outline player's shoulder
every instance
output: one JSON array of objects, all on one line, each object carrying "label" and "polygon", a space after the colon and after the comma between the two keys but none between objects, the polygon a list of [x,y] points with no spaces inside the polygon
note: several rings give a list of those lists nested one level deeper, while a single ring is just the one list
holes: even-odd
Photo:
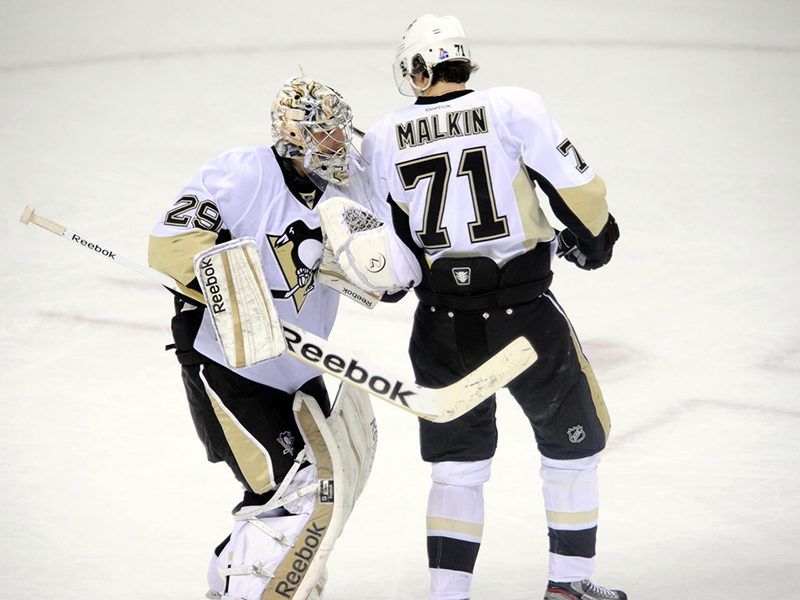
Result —
[{"label": "player's shoulder", "polygon": [[393,125],[397,119],[397,114],[405,109],[395,109],[386,114],[373,124],[368,130],[365,136],[365,139],[374,139],[383,137],[393,130]]},{"label": "player's shoulder", "polygon": [[266,169],[278,168],[277,162],[271,147],[236,147],[223,152],[210,160],[207,164],[222,170],[231,176],[245,176],[262,173]]},{"label": "player's shoulder", "polygon": [[487,88],[484,92],[492,103],[499,108],[514,109],[520,109],[535,112],[546,112],[544,101],[539,93],[532,90],[520,87],[508,86],[496,86],[498,87]]},{"label": "player's shoulder", "polygon": [[387,136],[392,136],[394,116],[397,111],[392,111],[382,117],[369,128],[363,138],[361,148],[361,153],[368,162],[373,162],[377,151],[386,145],[385,141]]},{"label": "player's shoulder", "polygon": [[226,211],[229,224],[234,222],[236,218],[231,218],[231,212],[252,204],[254,198],[269,194],[269,190],[283,182],[281,171],[271,147],[236,147],[225,151],[206,162],[188,185],[205,191],[211,195],[220,210]]}]

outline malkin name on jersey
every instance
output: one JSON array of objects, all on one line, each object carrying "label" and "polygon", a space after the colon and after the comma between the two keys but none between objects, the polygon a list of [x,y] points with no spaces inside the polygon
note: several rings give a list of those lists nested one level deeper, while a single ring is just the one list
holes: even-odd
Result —
[{"label": "malkin name on jersey", "polygon": [[398,124],[396,128],[397,142],[400,150],[425,144],[449,138],[488,133],[488,128],[485,107],[481,106],[464,110],[450,111],[440,114],[439,113]]}]

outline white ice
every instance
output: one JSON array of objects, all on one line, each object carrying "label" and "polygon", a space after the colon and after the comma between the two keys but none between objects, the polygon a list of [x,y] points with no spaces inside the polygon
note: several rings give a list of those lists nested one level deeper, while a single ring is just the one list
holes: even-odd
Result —
[{"label": "white ice", "polygon": [[[471,38],[478,87],[515,84],[539,91],[568,135],[608,184],[610,205],[623,231],[611,265],[591,274],[558,263],[554,290],[571,317],[600,380],[615,425],[601,470],[601,511],[597,582],[625,588],[633,600],[800,598],[800,406],[800,316],[796,239],[800,216],[798,152],[800,79],[800,7],[795,0],[559,0],[340,2],[45,0],[5,0],[0,5],[0,238],[2,242],[0,349],[0,597],[85,600],[90,598],[200,600],[209,552],[230,528],[229,509],[239,500],[239,488],[225,466],[208,464],[191,424],[175,358],[165,351],[171,306],[168,293],[111,263],[18,220],[24,204],[134,259],[144,261],[148,231],[179,188],[205,159],[234,146],[268,144],[268,106],[278,85],[300,69],[335,86],[350,100],[361,128],[407,100],[395,93],[390,66],[398,36],[413,18],[427,12],[460,15]],[[424,599],[427,588],[424,518],[429,468],[418,459],[415,419],[379,402],[380,447],[373,477],[330,563],[329,599]],[[474,581],[473,600],[540,599],[546,580],[547,542],[533,436],[512,399],[503,392],[499,409],[500,443],[487,496],[486,530]],[[334,339],[411,375],[405,351],[414,301],[367,312],[344,300]]]}]

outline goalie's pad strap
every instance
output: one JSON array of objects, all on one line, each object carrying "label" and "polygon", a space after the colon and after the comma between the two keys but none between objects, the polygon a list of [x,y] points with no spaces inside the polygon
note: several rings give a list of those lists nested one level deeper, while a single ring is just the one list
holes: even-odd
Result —
[{"label": "goalie's pad strap", "polygon": [[241,238],[215,246],[194,256],[194,269],[227,364],[233,368],[240,368],[279,356],[285,352],[286,345],[279,319],[266,283],[256,242],[253,238]]},{"label": "goalie's pad strap", "polygon": [[[284,533],[275,528],[271,527],[262,521],[256,518],[248,519],[248,522],[271,537],[281,545],[291,548],[293,544],[292,540]],[[230,571],[225,572],[230,574]],[[274,574],[270,575],[274,577]]]},{"label": "goalie's pad strap", "polygon": [[219,571],[222,576],[241,575],[255,575],[262,578],[267,579],[274,577],[274,573],[263,566],[260,562],[257,561],[251,565],[240,567],[231,567],[224,569],[220,569]]},{"label": "goalie's pad strap", "polygon": [[314,493],[316,490],[316,483],[307,485],[296,490],[289,494],[286,494],[286,490],[290,485],[299,469],[303,466],[306,460],[306,450],[304,447],[295,458],[291,467],[284,476],[283,480],[267,503],[257,506],[247,506],[234,513],[235,520],[248,520],[274,509],[281,507],[301,497]]}]

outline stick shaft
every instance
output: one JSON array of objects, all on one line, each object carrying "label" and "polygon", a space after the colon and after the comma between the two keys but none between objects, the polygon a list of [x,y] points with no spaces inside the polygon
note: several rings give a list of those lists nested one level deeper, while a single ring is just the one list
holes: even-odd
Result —
[{"label": "stick shaft", "polygon": [[[407,384],[400,380],[372,367],[368,369],[364,363],[351,357],[351,353],[338,348],[329,342],[292,324],[281,321],[289,346],[287,352],[295,358],[325,373],[356,386],[396,406],[425,418],[434,418],[438,417],[436,402],[427,389],[413,384]],[[75,243],[89,251],[103,256],[152,280],[178,293],[184,293],[175,280],[151,268],[125,257],[109,247],[95,242],[52,220],[38,214],[29,206],[20,220],[24,223],[33,223],[68,241]]]},{"label": "stick shaft", "polygon": [[[370,394],[397,407],[434,422],[446,422],[463,415],[510,381],[536,361],[536,354],[529,342],[523,338],[518,338],[478,368],[460,380],[444,388],[432,389],[405,382],[381,369],[353,357],[351,352],[338,348],[328,341],[283,320],[281,324],[287,341],[287,353],[297,359],[344,382],[364,390]],[[62,225],[35,213],[32,207],[27,207],[20,220],[24,223],[31,222],[94,253],[105,257],[154,281],[175,292],[184,293],[175,280],[157,271],[121,255],[109,247],[93,242]]]},{"label": "stick shaft", "polygon": [[27,222],[31,222],[44,229],[78,245],[102,257],[107,258],[156,282],[175,291],[180,292],[180,289],[175,281],[167,276],[122,255],[105,245],[92,240],[54,221],[36,213],[32,208]]}]

